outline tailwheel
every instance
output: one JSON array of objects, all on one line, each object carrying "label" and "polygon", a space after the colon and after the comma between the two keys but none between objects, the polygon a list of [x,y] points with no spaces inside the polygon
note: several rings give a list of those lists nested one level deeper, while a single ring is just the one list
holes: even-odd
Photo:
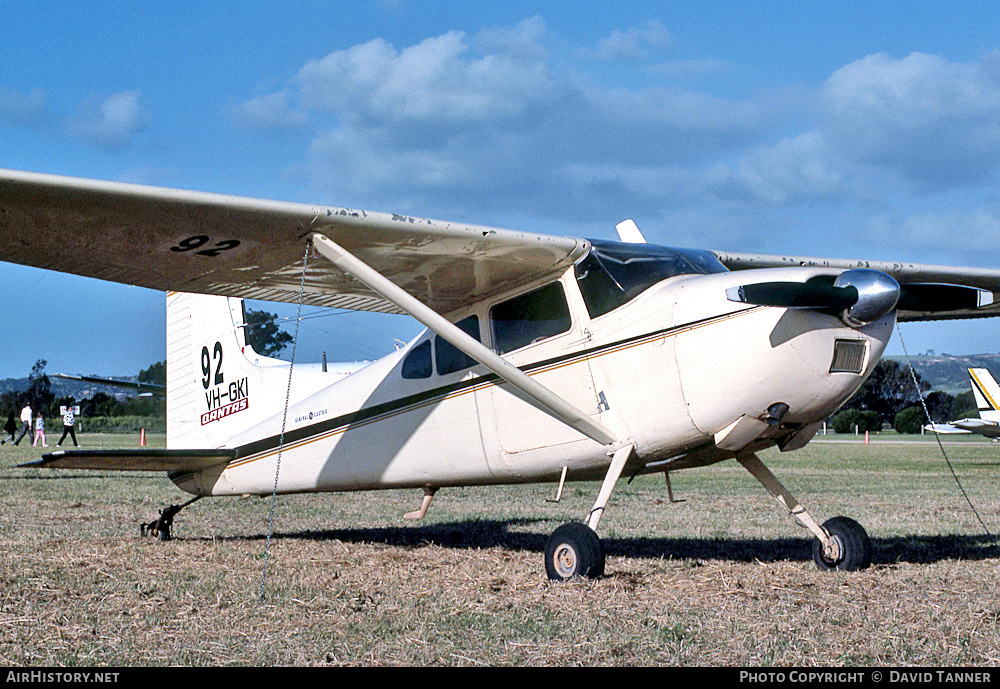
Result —
[{"label": "tailwheel", "polygon": [[173,524],[173,520],[177,513],[194,502],[200,499],[201,496],[195,496],[194,498],[180,505],[172,505],[160,510],[160,515],[157,519],[147,523],[140,523],[140,535],[143,537],[153,537],[160,541],[166,541],[171,540],[171,536],[170,529]]},{"label": "tailwheel", "polygon": [[823,529],[828,533],[833,544],[839,552],[831,553],[826,552],[822,542],[818,538],[813,541],[813,558],[817,566],[822,570],[856,571],[869,567],[872,559],[872,544],[865,530],[858,522],[846,517],[839,516],[830,519],[823,524]]},{"label": "tailwheel", "polygon": [[557,528],[549,538],[545,551],[546,572],[549,579],[559,581],[578,576],[596,579],[604,574],[605,557],[603,547],[597,534],[587,525],[575,522],[565,524]]}]

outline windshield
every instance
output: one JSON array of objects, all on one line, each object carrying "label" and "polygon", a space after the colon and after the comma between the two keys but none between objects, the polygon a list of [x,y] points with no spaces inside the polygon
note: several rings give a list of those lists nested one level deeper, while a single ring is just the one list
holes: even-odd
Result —
[{"label": "windshield", "polygon": [[593,248],[575,267],[576,277],[591,317],[596,318],[628,302],[653,285],[669,277],[688,274],[706,274],[726,272],[726,268],[711,252],[702,250],[674,249],[647,244],[635,244],[596,240],[591,240]]}]

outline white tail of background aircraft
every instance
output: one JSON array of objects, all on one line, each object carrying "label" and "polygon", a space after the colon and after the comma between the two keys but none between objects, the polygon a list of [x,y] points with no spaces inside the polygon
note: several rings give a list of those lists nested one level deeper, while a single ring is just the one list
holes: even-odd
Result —
[{"label": "white tail of background aircraft", "polygon": [[969,372],[974,396],[979,410],[980,419],[987,421],[1000,422],[1000,387],[992,375],[987,369],[979,368],[970,368]]},{"label": "white tail of background aircraft", "polygon": [[972,390],[979,412],[979,418],[966,418],[953,421],[948,424],[928,424],[925,429],[936,433],[953,434],[962,434],[973,433],[992,438],[1000,438],[1000,387],[990,372],[983,368],[969,368],[969,373]]}]

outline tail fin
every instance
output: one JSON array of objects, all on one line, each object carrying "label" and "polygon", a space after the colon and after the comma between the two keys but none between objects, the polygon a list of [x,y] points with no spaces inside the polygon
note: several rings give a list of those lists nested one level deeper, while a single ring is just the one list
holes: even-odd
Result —
[{"label": "tail fin", "polygon": [[[173,449],[212,448],[227,447],[233,437],[244,435],[257,424],[282,413],[288,380],[288,362],[257,355],[245,340],[243,303],[241,299],[175,292],[167,294],[167,447]],[[304,370],[302,375],[296,374],[297,382],[293,394],[307,394],[333,381],[330,376]]]},{"label": "tail fin", "polygon": [[979,411],[980,419],[1000,422],[1000,388],[992,375],[987,369],[979,368],[970,368],[969,373],[973,392]]}]

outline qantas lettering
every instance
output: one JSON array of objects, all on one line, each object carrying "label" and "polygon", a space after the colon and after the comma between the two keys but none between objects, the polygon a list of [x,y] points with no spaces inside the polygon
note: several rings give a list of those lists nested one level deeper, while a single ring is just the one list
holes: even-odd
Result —
[{"label": "qantas lettering", "polygon": [[248,398],[245,397],[235,402],[229,403],[201,415],[201,425],[205,425],[209,423],[226,417],[230,415],[244,410],[248,408]]}]

